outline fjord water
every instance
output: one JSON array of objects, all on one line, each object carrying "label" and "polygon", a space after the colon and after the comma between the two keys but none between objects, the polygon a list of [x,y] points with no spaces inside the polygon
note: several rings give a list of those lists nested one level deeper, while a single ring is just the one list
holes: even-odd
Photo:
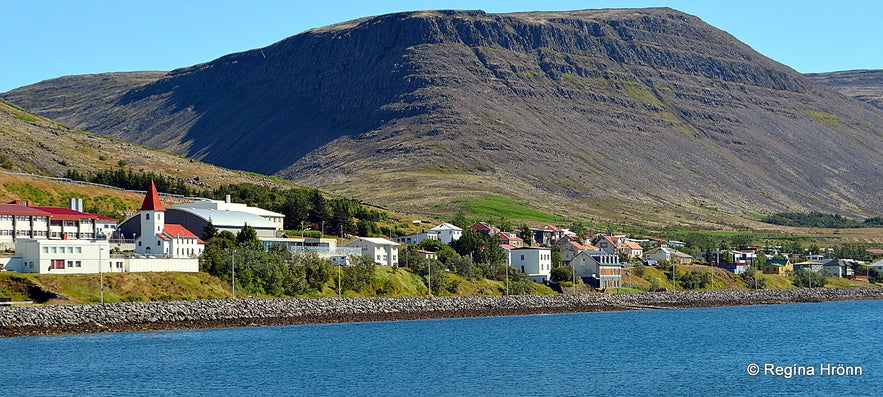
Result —
[{"label": "fjord water", "polygon": [[[600,395],[604,396],[669,395],[795,395],[880,396],[883,377],[883,357],[878,340],[883,333],[883,300],[710,308],[362,323],[8,338],[0,340],[4,367],[0,373],[0,396],[204,395],[210,396],[355,395]],[[836,375],[834,369],[821,374],[819,365],[861,367],[861,375]],[[814,375],[797,375],[796,367],[814,368]],[[763,371],[766,364],[782,368],[779,375]],[[759,364],[760,374],[753,376],[747,370],[751,364]]]}]

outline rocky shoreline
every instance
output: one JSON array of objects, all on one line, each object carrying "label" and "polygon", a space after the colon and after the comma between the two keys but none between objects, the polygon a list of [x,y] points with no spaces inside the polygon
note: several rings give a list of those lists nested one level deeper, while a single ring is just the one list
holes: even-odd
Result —
[{"label": "rocky shoreline", "polygon": [[0,337],[64,334],[206,328],[280,325],[467,317],[652,309],[660,309],[853,300],[883,300],[883,288],[826,288],[822,289],[761,290],[729,290],[620,294],[441,297],[339,298],[309,298],[136,302],[103,304],[0,307]]}]

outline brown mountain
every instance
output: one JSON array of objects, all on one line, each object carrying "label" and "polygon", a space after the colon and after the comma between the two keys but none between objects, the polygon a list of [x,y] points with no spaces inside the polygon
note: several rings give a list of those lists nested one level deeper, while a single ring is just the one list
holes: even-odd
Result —
[{"label": "brown mountain", "polygon": [[103,75],[82,77],[79,85],[52,80],[8,92],[2,96],[27,108],[90,131],[165,149],[222,166],[268,173],[401,209],[443,212],[476,197],[495,195],[518,198],[547,211],[571,215],[652,220],[672,210],[696,214],[667,219],[673,223],[720,215],[817,210],[862,216],[882,213],[883,113],[843,96],[758,53],[726,33],[684,13],[663,8],[491,14],[478,11],[432,11],[389,14],[306,31],[265,48],[225,56],[214,61],[158,75],[118,75],[105,83]]},{"label": "brown mountain", "polygon": [[847,96],[869,103],[879,109],[883,110],[883,70],[853,70],[849,71],[843,71],[824,73],[807,74],[806,76],[818,83],[832,88]]}]

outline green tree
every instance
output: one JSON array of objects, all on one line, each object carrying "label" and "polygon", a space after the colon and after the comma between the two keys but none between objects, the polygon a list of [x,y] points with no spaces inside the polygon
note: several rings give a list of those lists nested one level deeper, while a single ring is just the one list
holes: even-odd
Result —
[{"label": "green tree", "polygon": [[808,269],[795,272],[793,285],[803,288],[822,288],[827,282],[827,278],[821,273],[812,271]]},{"label": "green tree", "polygon": [[766,285],[766,279],[760,278],[758,275],[757,266],[749,266],[740,276],[742,280],[748,288],[755,289],[764,289]]},{"label": "green tree", "polygon": [[558,283],[565,282],[573,282],[573,273],[572,269],[568,266],[558,266],[553,268],[551,272],[551,278],[552,282]]},{"label": "green tree", "polygon": [[217,228],[213,224],[210,220],[203,229],[200,238],[204,241],[208,241],[217,236],[219,232]]},{"label": "green tree", "polygon": [[249,249],[258,250],[262,250],[263,246],[259,238],[258,238],[256,230],[251,226],[246,223],[236,236],[236,241],[239,247]]}]

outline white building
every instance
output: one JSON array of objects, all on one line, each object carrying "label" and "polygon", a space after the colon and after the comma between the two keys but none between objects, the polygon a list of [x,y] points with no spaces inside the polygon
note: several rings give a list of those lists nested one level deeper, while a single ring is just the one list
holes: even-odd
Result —
[{"label": "white building", "polygon": [[284,219],[286,215],[257,207],[251,207],[243,203],[232,203],[230,195],[226,195],[225,201],[205,199],[200,199],[194,202],[171,205],[171,208],[186,208],[201,209],[219,211],[230,211],[247,213],[259,216],[274,224],[277,230],[284,230]]},{"label": "white building", "polygon": [[551,250],[547,248],[517,248],[509,251],[509,255],[512,266],[528,274],[531,279],[540,283],[547,283],[551,275]]},{"label": "white building", "polygon": [[600,251],[583,251],[577,254],[570,263],[572,268],[576,275],[596,288],[602,289],[617,288],[621,288],[622,284],[622,270],[623,264],[621,264],[618,255],[608,253]]},{"label": "white building", "polygon": [[37,239],[18,239],[16,243],[16,255],[6,264],[6,270],[28,273],[53,274],[86,274],[122,272],[199,272],[199,263],[197,258],[153,258],[142,255],[138,256],[128,255],[110,255],[108,240],[59,240]]},{"label": "white building", "polygon": [[361,255],[372,259],[376,265],[380,265],[393,266],[398,265],[398,243],[382,238],[357,237],[357,238],[344,244],[345,247],[355,247],[361,249]]},{"label": "white building", "polygon": [[461,228],[449,223],[442,223],[430,229],[429,228],[429,232],[434,232],[437,236],[437,240],[449,245],[451,242],[459,239],[462,235],[463,230]]},{"label": "white building", "polygon": [[650,263],[657,263],[664,260],[670,263],[678,265],[690,264],[692,261],[692,257],[675,249],[666,247],[659,247],[650,250],[644,255],[644,259]]}]

